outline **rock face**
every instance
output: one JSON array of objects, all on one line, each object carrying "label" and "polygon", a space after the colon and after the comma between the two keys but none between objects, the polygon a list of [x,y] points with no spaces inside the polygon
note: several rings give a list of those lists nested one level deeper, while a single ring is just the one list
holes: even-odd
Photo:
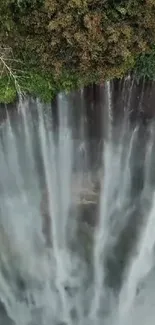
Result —
[{"label": "rock face", "polygon": [[[93,228],[97,225],[98,221],[99,194],[100,190],[99,181],[93,182],[88,181],[79,185],[76,181],[76,179],[73,180],[71,191],[72,198],[71,201],[72,203],[70,209],[71,209],[70,214],[70,218],[77,216],[77,223],[79,224],[86,225],[91,228]],[[52,245],[51,222],[52,222],[50,217],[49,208],[49,194],[46,188],[43,192],[40,208],[42,217],[42,231],[45,237],[46,242],[47,246]]]},{"label": "rock face", "polygon": [[3,302],[0,300],[0,324],[7,325],[15,325],[14,321],[8,316],[6,308]]}]

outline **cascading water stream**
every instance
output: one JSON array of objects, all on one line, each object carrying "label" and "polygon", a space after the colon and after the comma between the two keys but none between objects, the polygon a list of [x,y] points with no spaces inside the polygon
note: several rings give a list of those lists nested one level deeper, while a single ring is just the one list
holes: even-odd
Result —
[{"label": "cascading water stream", "polygon": [[[123,115],[120,122],[115,120],[112,83],[108,82],[102,89],[102,98],[103,102],[101,114],[103,131],[101,140],[103,144],[102,162],[95,171],[88,160],[91,148],[85,122],[87,119],[85,106],[84,91],[79,92],[79,108],[76,101],[77,121],[74,116],[74,96],[59,94],[57,99],[58,119],[57,131],[50,106],[31,99],[24,99],[19,102],[17,112],[11,114],[7,111],[7,118],[0,128],[0,285],[0,321],[5,325],[107,325],[140,324],[145,325],[146,321],[141,320],[141,310],[145,309],[149,325],[154,325],[154,313],[151,309],[151,319],[147,313],[149,303],[143,302],[146,294],[151,303],[154,295],[149,286],[153,276],[155,239],[154,232],[155,221],[154,216],[155,206],[153,174],[155,140],[153,123],[144,128],[139,121],[132,126],[130,118],[133,81],[128,79],[124,85],[123,102]],[[130,83],[128,94],[124,94]]]},{"label": "cascading water stream", "polygon": [[127,279],[125,279],[125,283],[120,293],[119,314],[120,320],[117,324],[122,324],[130,322],[130,313],[132,313],[132,309],[134,305],[134,300],[135,300],[138,287],[145,279],[148,274],[154,265],[154,251],[155,243],[154,232],[155,222],[154,211],[155,207],[154,198],[153,196],[153,203],[152,208],[149,214],[147,223],[144,226],[145,229],[142,231],[137,249],[136,256],[131,262],[131,266],[129,268]]},{"label": "cascading water stream", "polygon": [[[50,138],[50,142],[47,142],[46,131],[44,121],[44,117],[40,112],[40,127],[39,129],[40,133],[40,137],[42,149],[42,154],[44,161],[45,175],[47,190],[47,194],[49,197],[48,201],[49,203],[49,214],[51,222],[51,233],[53,246],[53,250],[56,266],[56,275],[57,273],[56,282],[56,286],[59,291],[61,299],[62,308],[62,312],[64,320],[69,324],[70,324],[69,314],[67,301],[66,294],[65,290],[63,286],[64,276],[64,272],[61,271],[65,268],[64,261],[64,256],[62,259],[59,250],[63,247],[59,247],[66,244],[65,243],[64,239],[61,243],[61,238],[62,234],[60,220],[60,214],[62,211],[58,208],[60,207],[64,208],[64,202],[61,201],[61,193],[58,192],[58,183],[56,165],[60,163],[60,160],[57,163],[56,158],[55,146],[52,137]],[[63,219],[62,225],[66,227],[66,223]],[[48,151],[50,147],[50,158]],[[59,160],[64,157],[59,156]],[[64,215],[64,219],[66,219],[66,213]],[[60,120],[60,127],[61,125],[61,118]],[[61,169],[58,170],[62,173]],[[61,161],[64,163],[65,165],[65,161]],[[66,188],[66,192],[69,190]],[[67,248],[64,246],[64,250]],[[72,158],[69,156],[70,160]],[[63,212],[66,212],[64,209]],[[65,180],[63,177],[63,181]],[[59,194],[60,196],[58,200]],[[58,201],[60,198],[60,202]]]}]

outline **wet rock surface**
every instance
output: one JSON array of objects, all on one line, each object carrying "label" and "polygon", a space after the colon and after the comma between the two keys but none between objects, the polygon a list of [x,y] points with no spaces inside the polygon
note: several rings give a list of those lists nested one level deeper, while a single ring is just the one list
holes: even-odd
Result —
[{"label": "wet rock surface", "polygon": [[[71,188],[71,205],[70,209],[69,218],[76,218],[78,224],[87,225],[87,227],[94,228],[98,225],[99,208],[100,186],[99,180],[92,182],[89,178],[89,174],[82,177],[87,179],[85,180],[83,179],[82,183],[78,184],[78,175],[74,177],[74,181]],[[52,226],[52,216],[50,216],[49,207],[49,201],[50,199],[47,188],[43,192],[40,206],[42,218],[42,230],[44,235],[46,239],[46,242],[48,246],[52,245],[52,236],[51,232]],[[52,204],[52,197],[51,202]]]}]

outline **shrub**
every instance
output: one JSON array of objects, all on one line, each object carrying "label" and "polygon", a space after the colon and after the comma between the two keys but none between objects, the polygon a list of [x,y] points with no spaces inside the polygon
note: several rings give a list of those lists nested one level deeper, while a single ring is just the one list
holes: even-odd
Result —
[{"label": "shrub", "polygon": [[155,80],[155,47],[154,45],[149,53],[145,53],[139,56],[136,61],[136,67],[135,65],[136,74],[138,78],[143,78],[151,80]]}]

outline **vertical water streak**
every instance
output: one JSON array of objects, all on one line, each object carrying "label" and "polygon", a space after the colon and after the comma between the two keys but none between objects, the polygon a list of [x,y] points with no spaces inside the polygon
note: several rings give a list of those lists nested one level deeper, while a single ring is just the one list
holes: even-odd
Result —
[{"label": "vertical water streak", "polygon": [[122,125],[119,125],[120,131],[120,139],[119,139],[121,146],[120,150],[122,150],[124,146],[124,143],[123,143],[126,133],[129,132],[130,114],[132,109],[131,105],[133,88],[134,86],[134,77],[131,78],[130,74],[128,77],[124,79],[121,98],[123,102],[122,123],[120,118],[120,124]]},{"label": "vertical water streak", "polygon": [[103,159],[103,166],[101,178],[101,190],[100,197],[99,218],[99,222],[95,232],[94,245],[94,284],[93,288],[94,292],[92,301],[91,306],[91,310],[90,315],[92,322],[97,323],[99,320],[99,311],[103,303],[103,299],[106,295],[105,276],[104,254],[110,235],[110,228],[109,217],[110,219],[109,210],[110,205],[112,202],[112,193],[110,193],[112,176],[111,172],[112,168],[113,151],[112,136],[113,121],[112,102],[112,95],[111,84],[109,80],[105,86],[105,95],[104,120],[103,128],[109,127],[104,132],[105,138],[104,142]]},{"label": "vertical water streak", "polygon": [[[87,125],[85,108],[84,95],[84,89],[81,89],[80,92],[80,106],[82,107],[79,107],[80,111],[80,119],[79,136],[80,143],[79,152],[80,156],[83,156],[82,161],[79,167],[81,170],[81,167],[83,171],[86,171],[88,168],[88,145],[87,132],[86,125]],[[82,172],[81,175],[82,177]]]},{"label": "vertical water streak", "polygon": [[[11,123],[9,114],[8,113],[6,126],[3,131],[6,143],[6,149],[4,154],[6,158],[6,166],[8,169],[8,175],[10,175],[10,180],[14,179],[14,185],[15,183],[18,190],[18,191],[24,195],[24,185],[23,178],[20,172],[19,154],[18,150],[16,134],[14,132]],[[11,157],[11,160],[8,158]],[[11,167],[14,166],[14,168]]]},{"label": "vertical water streak", "polygon": [[144,192],[147,191],[149,186],[150,186],[151,182],[151,170],[152,160],[153,144],[154,144],[153,141],[155,135],[154,128],[154,124],[153,122],[149,131],[149,137],[146,148],[145,160],[144,167]]},{"label": "vertical water streak", "polygon": [[[136,255],[132,258],[127,270],[127,274],[124,281],[124,284],[120,293],[119,300],[119,306],[118,310],[119,318],[119,324],[124,324],[130,315],[131,314],[134,303],[136,297],[137,291],[147,275],[150,271],[153,266],[154,262],[154,253],[155,239],[154,235],[155,221],[155,193],[153,196],[151,211],[150,209],[148,216],[145,216],[146,219],[140,232],[136,250]],[[150,146],[147,156],[146,162],[146,169],[151,167],[147,163],[151,160],[152,150],[152,146]]]},{"label": "vertical water streak", "polygon": [[23,129],[25,137],[25,151],[28,157],[29,172],[30,170],[33,176],[34,174],[35,176],[34,180],[33,178],[33,184],[31,179],[31,187],[33,186],[35,189],[36,192],[38,188],[38,181],[36,173],[36,169],[34,156],[33,143],[33,136],[34,128],[33,119],[30,110],[31,109],[29,100],[28,99],[23,101],[24,100],[20,98],[18,106],[18,111],[21,116],[21,128],[23,124]]},{"label": "vertical water streak", "polygon": [[[120,180],[120,184],[119,199],[119,203],[120,205],[124,204],[124,202],[128,200],[129,196],[129,192],[131,184],[131,176],[130,167],[132,156],[133,147],[136,139],[138,130],[138,126],[136,126],[131,135],[131,139],[129,141],[129,145],[127,142],[127,144],[129,147],[127,154],[126,152],[126,157],[124,157],[122,169],[120,164],[120,170],[121,174],[119,178]],[[125,143],[124,144],[125,146]]]},{"label": "vertical water streak", "polygon": [[[130,155],[131,157],[133,143],[137,133],[137,128],[136,126],[130,138],[131,130],[129,125],[130,119],[131,102],[132,96],[132,92],[134,84],[134,78],[129,75],[124,79],[121,94],[121,99],[123,102],[123,107],[124,111],[122,114],[122,119],[119,120],[119,125],[117,125],[117,129],[116,138],[115,140],[117,144],[117,163],[118,169],[117,167],[118,173],[117,171],[115,182],[117,181],[117,187],[119,187],[119,192],[122,193],[122,194],[124,198],[126,193],[123,193],[122,186],[121,184],[120,186],[120,181],[125,180],[124,181],[124,187],[125,185],[127,192],[130,186],[129,181],[130,183],[129,175]],[[126,147],[129,145],[129,150],[127,154],[126,153]],[[119,204],[124,201],[121,199],[119,199]],[[127,175],[126,176],[126,171],[128,171]],[[123,174],[123,179],[122,180],[122,176],[122,172]],[[125,156],[124,154],[125,151]],[[125,158],[125,163],[124,161]],[[119,196],[120,198],[120,193]],[[128,143],[129,140],[129,144]]]},{"label": "vertical water streak", "polygon": [[[64,288],[64,268],[62,256],[60,255],[61,241],[59,230],[59,223],[60,217],[59,212],[60,214],[59,204],[60,204],[59,200],[58,183],[56,163],[56,158],[55,147],[53,137],[51,132],[50,142],[47,141],[47,132],[45,124],[43,112],[43,109],[40,104],[38,108],[39,110],[39,118],[40,116],[39,125],[39,130],[41,146],[42,154],[44,165],[45,176],[47,189],[49,200],[48,198],[49,211],[51,222],[51,227],[53,251],[54,256],[55,260],[56,276],[56,286],[60,295],[62,307],[62,313],[64,322],[65,321],[70,325],[70,317],[68,305],[68,298]],[[60,312],[61,314],[61,309]]]},{"label": "vertical water streak", "polygon": [[138,287],[145,278],[151,269],[153,265],[153,259],[155,240],[154,236],[155,220],[155,196],[154,196],[152,208],[149,214],[147,224],[143,226],[145,227],[141,234],[139,244],[138,244],[136,257],[134,258],[128,271],[128,275],[123,287],[120,293],[119,308],[119,312],[120,324],[124,324],[124,323],[129,316],[132,311],[134,304],[134,300],[135,300]]},{"label": "vertical water streak", "polygon": [[[87,114],[85,104],[84,89],[81,89],[79,94],[80,96],[79,104],[80,102],[80,107],[78,107],[78,111],[80,112],[79,116],[79,120],[78,131],[77,133],[78,137],[74,139],[74,145],[76,149],[77,158],[76,160],[77,172],[75,173],[75,177],[77,180],[76,182],[74,181],[75,192],[79,195],[80,195],[80,190],[85,188],[86,185],[85,182],[89,182],[90,170],[90,156],[89,158],[90,150],[90,146],[89,141],[92,141],[89,139],[88,130],[88,125]],[[91,104],[92,106],[94,104],[92,102]],[[77,211],[78,215],[79,211]]]},{"label": "vertical water streak", "polygon": [[113,111],[112,94],[112,88],[111,81],[107,81],[106,84],[105,88],[106,90],[106,97],[108,114],[108,136],[110,142],[112,138],[112,132],[113,116]]},{"label": "vertical water streak", "polygon": [[131,106],[132,94],[135,81],[135,79],[133,75],[132,78],[129,74],[127,78],[125,78],[125,91],[126,97],[124,103],[124,111],[125,115],[129,118],[130,110],[131,110]]},{"label": "vertical water streak", "polygon": [[[61,209],[60,213],[61,215],[59,231],[61,232],[62,247],[66,250],[67,244],[67,231],[69,212],[71,205],[71,183],[72,173],[73,151],[73,143],[71,131],[69,124],[69,120],[70,112],[71,108],[65,94],[58,94],[58,102],[59,124],[59,130],[58,153],[58,164],[59,182],[60,198],[61,204],[60,202]],[[65,266],[65,260],[64,263]]]},{"label": "vertical water streak", "polygon": [[[21,265],[14,265],[15,255],[18,251],[22,250],[22,241],[20,241],[23,229],[19,226],[19,213],[20,215],[20,221],[26,234],[26,228],[24,228],[24,212],[27,208],[27,196],[24,190],[23,178],[20,171],[19,156],[19,148],[15,132],[11,123],[9,114],[7,112],[7,119],[5,125],[2,130],[2,134],[5,138],[5,151],[0,143],[0,149],[1,177],[1,182],[3,178],[3,188],[1,200],[1,214],[0,218],[1,230],[0,238],[1,244],[1,248],[0,261],[2,269],[0,273],[0,285],[1,299],[3,302],[10,318],[16,322],[25,325],[30,321],[28,308],[21,303],[17,299],[14,292],[16,285],[14,277],[14,266],[19,269]],[[20,201],[20,207],[25,210],[20,211],[19,206]],[[6,269],[6,273],[5,275],[2,268]],[[24,258],[26,259],[26,246]],[[10,278],[6,279],[9,272]],[[13,289],[10,282],[13,281]],[[25,316],[23,317],[23,312]]]},{"label": "vertical water streak", "polygon": [[94,292],[92,301],[91,306],[91,321],[97,324],[100,307],[103,302],[103,298],[106,293],[105,278],[104,259],[104,255],[106,247],[110,238],[110,234],[109,213],[108,208],[109,208],[111,201],[110,202],[111,196],[109,190],[110,190],[111,172],[111,167],[112,155],[111,144],[105,142],[103,155],[104,163],[104,167],[102,171],[102,175],[101,192],[100,197],[99,218],[99,222],[95,232],[94,245]]},{"label": "vertical water streak", "polygon": [[138,110],[140,113],[143,111],[143,107],[142,104],[144,95],[145,83],[145,77],[143,77],[142,84],[141,92],[139,97]]}]

